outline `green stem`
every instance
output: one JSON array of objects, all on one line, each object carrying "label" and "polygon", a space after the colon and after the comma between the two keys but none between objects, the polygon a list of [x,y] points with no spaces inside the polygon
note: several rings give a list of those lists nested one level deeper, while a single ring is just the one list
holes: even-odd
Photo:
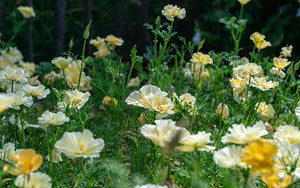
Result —
[{"label": "green stem", "polygon": [[133,60],[130,68],[130,72],[129,72],[127,80],[124,91],[123,92],[123,101],[125,101],[125,97],[128,86],[128,84],[130,80],[131,75],[135,64],[136,62],[137,61]]},{"label": "green stem", "polygon": [[12,81],[11,91],[13,94],[14,90],[14,81]]},{"label": "green stem", "polygon": [[251,58],[250,63],[252,63],[254,57],[255,49],[256,49],[255,44],[251,54]]},{"label": "green stem", "polygon": [[80,86],[81,77],[83,70],[83,68],[85,60],[85,50],[86,42],[87,38],[84,38],[84,42],[82,54],[82,60],[80,70],[79,78],[77,87],[78,91]]},{"label": "green stem", "polygon": [[[65,74],[65,69],[62,69],[63,72],[64,84],[65,89],[67,89],[67,86]],[[79,81],[79,83],[80,83],[80,82]]]},{"label": "green stem", "polygon": [[171,34],[173,26],[174,21],[172,21],[170,26],[167,38],[164,40],[164,45],[161,53],[158,60],[157,65],[161,65],[160,64],[163,58],[164,54],[166,50],[166,48],[170,40],[171,36]]}]

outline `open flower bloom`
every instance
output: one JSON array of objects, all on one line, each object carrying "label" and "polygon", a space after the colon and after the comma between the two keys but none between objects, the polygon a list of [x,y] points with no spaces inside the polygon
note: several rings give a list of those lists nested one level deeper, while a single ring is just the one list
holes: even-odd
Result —
[{"label": "open flower bloom", "polygon": [[300,131],[298,127],[290,125],[285,125],[278,127],[276,131],[273,136],[276,141],[280,143],[284,141],[286,141],[292,144],[296,143],[300,143]]},{"label": "open flower bloom", "polygon": [[109,45],[110,45],[114,48],[116,46],[123,46],[121,45],[125,42],[120,38],[118,38],[111,34],[111,35],[106,36],[105,41],[107,41]]},{"label": "open flower bloom", "polygon": [[21,61],[19,64],[19,65],[24,71],[29,73],[29,77],[30,76],[34,75],[35,72],[37,67],[38,67],[35,63],[23,62]]},{"label": "open flower bloom", "polygon": [[[179,98],[176,94],[177,93],[173,93],[173,97],[177,99],[179,103],[182,108],[187,110],[192,116],[192,114],[194,110],[196,99],[196,98],[189,93],[182,94]],[[176,109],[175,111],[177,111]]]},{"label": "open flower bloom", "polygon": [[0,93],[0,102],[1,100],[0,107],[0,113],[1,113],[10,107],[10,104],[11,106],[14,102],[14,97],[9,95],[5,93]]},{"label": "open flower bloom", "polygon": [[6,164],[3,169],[4,171],[8,171],[9,173],[13,175],[28,174],[28,173],[36,171],[41,165],[43,161],[43,159],[42,155],[38,154],[36,154],[35,150],[31,149],[23,149],[25,150],[21,150],[19,153],[15,153],[11,154],[10,159],[13,163],[15,165]]},{"label": "open flower bloom", "polygon": [[239,79],[243,80],[248,84],[250,78],[250,74],[252,76],[259,76],[257,77],[263,76],[264,73],[262,68],[261,66],[254,63],[245,63],[247,64],[240,65],[234,68],[233,69],[233,78],[235,79]]},{"label": "open flower bloom", "polygon": [[166,96],[167,96],[167,94],[166,92],[162,92],[161,89],[156,86],[150,85],[146,85],[146,86],[141,87],[139,91],[135,91],[130,94],[125,101],[127,104],[147,108],[145,109],[150,109],[151,107],[149,103],[149,99],[155,95]]},{"label": "open flower bloom", "polygon": [[3,82],[8,83],[16,82],[25,83],[28,81],[29,73],[25,72],[22,68],[13,68],[9,66],[6,66],[5,70],[2,70],[0,73],[0,78]]},{"label": "open flower bloom", "polygon": [[274,117],[275,110],[274,109],[272,105],[271,104],[267,105],[265,102],[261,102],[256,104],[257,109],[257,113],[260,118],[264,121],[268,121],[270,119]]},{"label": "open flower bloom", "polygon": [[222,137],[222,143],[226,143],[243,144],[247,144],[254,140],[258,139],[263,136],[268,134],[263,122],[262,121],[258,121],[251,127],[247,127],[247,128],[242,124],[233,124],[231,128],[228,129],[229,133]]},{"label": "open flower bloom", "polygon": [[241,5],[243,5],[247,4],[250,0],[238,0]]},{"label": "open flower bloom", "polygon": [[294,144],[292,144],[286,141],[284,141],[280,143],[277,143],[278,148],[279,148],[275,161],[275,166],[278,170],[280,173],[284,173],[287,171],[291,172],[293,168],[294,171],[292,172],[292,176],[297,177],[294,179],[300,179],[300,162],[299,158],[300,154],[300,143]]},{"label": "open flower bloom", "polygon": [[39,172],[34,172],[36,173],[32,173],[25,175],[20,175],[16,178],[15,182],[14,182],[17,187],[24,188],[51,188],[52,186],[51,182],[51,178],[46,174]]},{"label": "open flower bloom", "polygon": [[60,69],[64,69],[67,68],[72,61],[72,58],[68,57],[69,58],[57,57],[53,59],[52,62],[52,63]]},{"label": "open flower bloom", "polygon": [[285,78],[286,74],[281,70],[275,67],[272,67],[270,70],[270,72],[271,74],[280,76],[282,79]]},{"label": "open flower bloom", "polygon": [[271,43],[263,39],[265,39],[265,36],[257,32],[253,33],[250,37],[250,38],[254,43],[257,49],[258,47],[259,51],[261,49],[263,49],[269,46],[271,46]]},{"label": "open flower bloom", "polygon": [[[169,119],[167,120],[155,120],[156,125],[146,124],[141,127],[141,133],[142,133],[144,137],[151,140],[154,144],[158,145],[161,147],[166,147],[179,132],[180,132],[180,138],[177,139],[179,140],[187,136],[190,134],[185,128],[179,127],[176,126],[176,122],[173,121]],[[180,144],[178,143],[174,143],[178,145]]]},{"label": "open flower bloom", "polygon": [[267,82],[268,77],[255,77],[251,79],[251,86],[254,87],[255,87],[263,91],[270,90],[270,89],[278,86],[279,84],[278,82],[268,81]]},{"label": "open flower bloom", "polygon": [[15,47],[9,47],[8,50],[1,50],[0,52],[1,56],[1,60],[3,61],[0,66],[3,68],[4,68],[8,65],[12,66],[12,67],[15,65],[12,65],[22,60],[23,58],[23,56],[21,52]]},{"label": "open flower bloom", "polygon": [[174,108],[174,104],[171,100],[171,99],[165,96],[158,94],[157,94],[153,96],[149,99],[149,110],[151,111],[155,111],[159,113],[156,116],[156,118],[162,118],[167,116],[170,115],[174,114],[174,111],[172,109]]},{"label": "open flower bloom", "polygon": [[98,58],[105,57],[111,53],[107,46],[108,45],[105,45],[101,46],[97,48],[98,50],[92,54],[94,55],[94,56]]},{"label": "open flower bloom", "polygon": [[238,166],[242,166],[243,167],[242,163],[240,161],[240,156],[242,152],[243,148],[240,146],[231,145],[223,148],[219,150],[214,152],[213,157],[214,161],[219,167],[228,168],[233,168]]},{"label": "open flower bloom", "polygon": [[[79,88],[80,90],[85,91],[91,90],[90,81],[91,83],[91,77],[87,76],[86,76],[85,72],[82,72],[80,81]],[[73,88],[77,88],[79,79],[80,73],[75,72],[77,73],[72,73],[67,75],[66,77],[66,81],[69,87]]]},{"label": "open flower bloom", "polygon": [[245,80],[241,79],[236,79],[232,78],[234,79],[230,79],[230,83],[234,93],[239,94],[243,92],[245,90],[247,83]]},{"label": "open flower bloom", "polygon": [[280,54],[284,57],[287,58],[287,57],[291,57],[293,46],[291,45],[289,46],[280,48],[282,49],[280,50],[282,50]]},{"label": "open flower bloom", "polygon": [[95,38],[97,39],[91,39],[89,43],[94,46],[98,48],[99,47],[103,46],[104,44],[106,47],[106,44],[104,40],[105,39],[103,39],[99,37]]},{"label": "open flower bloom", "polygon": [[[65,75],[68,76],[69,74],[78,73],[79,75],[80,71],[82,62],[81,60],[73,60],[69,65],[64,71],[65,71]],[[85,66],[85,64],[83,64],[83,69]]]},{"label": "open flower bloom", "polygon": [[53,113],[48,110],[44,112],[38,119],[39,124],[43,127],[46,128],[51,125],[54,126],[61,125],[65,123],[65,122],[69,122],[70,119],[62,112]]},{"label": "open flower bloom", "polygon": [[250,143],[249,144],[246,149],[243,150],[241,156],[241,162],[245,164],[246,166],[250,166],[252,172],[259,172],[264,173],[269,171],[273,169],[275,162],[274,158],[277,153],[278,149],[276,145],[263,139],[257,139],[259,140],[255,140]]},{"label": "open flower bloom", "polygon": [[184,70],[186,76],[189,77],[194,77],[192,78],[196,81],[199,81],[199,79],[202,81],[207,80],[208,80],[208,79],[210,75],[210,74],[209,70],[202,65],[198,63],[187,63],[186,68]]},{"label": "open flower bloom", "polygon": [[189,61],[196,63],[198,63],[202,65],[212,64],[213,62],[213,60],[209,55],[201,53],[202,52],[196,52],[198,53],[194,53],[191,60]]},{"label": "open flower bloom", "polygon": [[74,90],[65,92],[66,94],[62,102],[59,102],[57,103],[58,109],[64,112],[68,106],[70,108],[75,108],[79,110],[79,109],[83,107],[85,103],[90,99],[88,98],[92,95],[88,92],[86,92],[84,93],[76,89]]},{"label": "open flower bloom", "polygon": [[23,6],[19,6],[18,9],[25,19],[26,18],[34,17],[36,16],[34,11],[33,7]]},{"label": "open flower bloom", "polygon": [[181,145],[175,148],[181,151],[185,151],[189,152],[190,151],[194,151],[194,149],[197,149],[201,151],[210,151],[215,149],[215,147],[207,145],[207,144],[211,143],[210,139],[211,133],[199,132],[197,134],[193,135],[187,135],[181,139],[180,138],[179,144]]},{"label": "open flower bloom", "polygon": [[40,100],[46,98],[49,93],[50,95],[50,89],[46,89],[44,85],[41,84],[37,86],[32,86],[28,84],[27,84],[23,86],[23,90],[26,94],[28,96],[35,96]]},{"label": "open flower bloom", "polygon": [[180,19],[181,19],[185,18],[186,14],[186,10],[184,8],[180,9],[180,7],[172,5],[167,5],[163,8],[162,13],[169,21],[174,21],[174,18],[176,17]]},{"label": "open flower bloom", "polygon": [[72,159],[79,157],[88,158],[98,158],[100,155],[100,153],[104,147],[104,140],[100,138],[98,139],[94,139],[93,136],[92,132],[86,129],[81,133],[82,132],[65,132],[62,138],[55,143],[54,147],[58,149],[69,158]]},{"label": "open flower bloom", "polygon": [[14,98],[14,100],[12,104],[11,103],[10,108],[12,108],[18,110],[19,110],[21,105],[23,105],[27,107],[28,108],[30,108],[32,106],[33,102],[33,98],[30,96],[28,97],[24,94],[26,93],[22,91],[18,91],[15,93],[9,93],[8,95]]},{"label": "open flower bloom", "polygon": [[274,61],[274,65],[277,69],[282,70],[286,68],[287,66],[291,64],[291,62],[284,58],[280,58],[274,57],[273,60]]}]

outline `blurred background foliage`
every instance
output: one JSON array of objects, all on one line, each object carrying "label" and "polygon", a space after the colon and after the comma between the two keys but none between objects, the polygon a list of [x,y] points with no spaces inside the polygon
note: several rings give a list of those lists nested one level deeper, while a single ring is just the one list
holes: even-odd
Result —
[{"label": "blurred background foliage", "polygon": [[[152,43],[152,35],[147,31],[143,25],[146,22],[153,23],[156,17],[160,15],[163,7],[167,4],[175,4],[186,9],[187,15],[185,19],[175,21],[175,29],[178,33],[173,42],[181,42],[176,40],[177,36],[182,36],[191,41],[196,32],[200,32],[201,38],[206,40],[203,51],[208,51],[213,50],[217,52],[233,50],[233,42],[229,33],[225,28],[223,24],[219,23],[219,19],[224,17],[239,16],[240,5],[237,0],[93,0],[92,13],[92,24],[90,38],[94,38],[97,36],[104,37],[109,34],[113,34],[124,39],[125,43],[122,47],[117,49],[119,55],[128,58],[131,49],[134,44],[137,44],[138,54],[144,54],[146,46]],[[300,4],[298,0],[252,0],[245,6],[243,18],[247,19],[248,23],[240,45],[243,49],[240,53],[241,56],[247,55],[252,50],[253,45],[249,38],[252,33],[258,31],[265,35],[267,40],[272,43],[272,47],[263,50],[264,55],[278,56],[281,47],[288,45],[293,45],[293,56],[297,58],[300,53],[300,37],[299,33],[300,27]],[[56,0],[31,0],[37,16],[33,20],[34,59],[36,63],[51,60],[55,55],[54,25],[56,20],[54,14]],[[85,27],[85,4],[88,0],[66,0],[65,48],[66,52],[70,38],[74,38],[74,45],[73,52],[79,55],[82,49],[83,39],[82,35]],[[2,39],[7,41],[13,34],[12,26],[19,22],[24,18],[16,11],[17,6],[26,5],[27,0],[2,0]],[[25,61],[27,52],[26,45],[26,28],[23,27],[14,42],[25,55]],[[91,47],[88,51],[89,54],[97,49]]]}]

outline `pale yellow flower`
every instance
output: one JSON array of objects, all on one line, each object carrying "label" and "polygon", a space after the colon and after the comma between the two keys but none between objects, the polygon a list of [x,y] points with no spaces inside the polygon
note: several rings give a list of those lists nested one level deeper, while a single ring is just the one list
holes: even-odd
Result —
[{"label": "pale yellow flower", "polygon": [[292,183],[292,179],[290,175],[286,174],[285,173],[283,178],[279,178],[279,177],[278,173],[274,172],[275,171],[271,171],[266,173],[265,172],[262,176],[262,179],[264,183],[269,187],[267,188],[284,188],[291,184]]},{"label": "pale yellow flower", "polygon": [[291,57],[293,46],[291,45],[289,46],[280,48],[282,49],[280,50],[282,50],[280,54],[284,57],[287,58],[287,57]]},{"label": "pale yellow flower", "polygon": [[[86,76],[85,72],[82,72],[80,81],[79,88],[82,91],[86,91],[91,90],[91,84],[90,86],[91,81],[91,77],[87,76]],[[69,87],[73,88],[77,88],[79,79],[80,73],[74,73],[72,74],[68,74],[66,77],[66,81]]]},{"label": "pale yellow flower", "polygon": [[281,78],[285,78],[286,74],[281,70],[275,67],[272,67],[270,70],[270,72],[271,74],[280,76]]},{"label": "pale yellow flower", "polygon": [[98,48],[102,46],[106,46],[106,44],[104,40],[105,39],[103,39],[99,37],[95,38],[97,39],[91,39],[89,43],[94,46]]},{"label": "pale yellow flower", "polygon": [[6,50],[1,50],[0,53],[1,53],[1,57],[3,57],[3,60],[7,62],[8,65],[10,65],[18,62],[22,60],[23,58],[23,56],[21,52],[15,47],[10,47]]},{"label": "pale yellow flower", "polygon": [[37,74],[36,76],[32,77],[29,78],[27,83],[33,86],[37,86],[41,84],[41,81],[40,83],[39,78]]},{"label": "pale yellow flower", "polygon": [[69,58],[57,57],[53,59],[52,62],[54,65],[60,69],[66,69],[73,60],[71,59],[73,58],[67,57]]},{"label": "pale yellow flower", "polygon": [[167,96],[167,94],[166,92],[162,92],[161,89],[156,86],[150,85],[145,85],[147,86],[143,86],[139,91],[135,91],[130,94],[126,99],[125,102],[130,105],[133,105],[146,108],[146,109],[150,109],[151,107],[150,102],[149,104],[149,99],[155,95],[159,94],[161,96]]},{"label": "pale yellow flower", "polygon": [[298,127],[290,125],[284,125],[277,128],[276,131],[273,136],[276,141],[280,143],[284,141],[286,141],[292,144],[296,143],[300,143],[300,131]]},{"label": "pale yellow flower", "polygon": [[256,110],[258,115],[263,121],[267,121],[274,117],[275,110],[274,109],[272,105],[271,104],[267,105],[265,102],[261,102],[256,104],[257,110]]},{"label": "pale yellow flower", "polygon": [[176,17],[180,19],[181,19],[185,18],[186,14],[186,10],[184,8],[180,9],[181,8],[175,5],[167,5],[163,8],[162,13],[169,21],[174,21],[175,16]]},{"label": "pale yellow flower", "polygon": [[105,57],[110,54],[110,52],[107,46],[106,45],[102,45],[104,46],[101,46],[97,48],[98,50],[92,54],[94,55],[94,56],[98,58]]},{"label": "pale yellow flower", "polygon": [[223,148],[219,150],[214,152],[213,157],[215,163],[219,166],[225,168],[233,168],[239,166],[243,166],[241,162],[240,161],[240,156],[242,152],[243,148],[240,146],[231,145]]},{"label": "pale yellow flower", "polygon": [[19,5],[18,10],[23,16],[25,18],[35,17],[36,16],[34,11],[33,7],[24,6],[20,6]]},{"label": "pale yellow flower", "polygon": [[88,158],[98,158],[100,155],[100,153],[104,147],[104,143],[103,139],[99,138],[100,139],[94,139],[93,136],[92,132],[86,129],[84,129],[82,133],[80,132],[65,132],[62,138],[55,143],[54,147],[58,149],[69,158],[72,159],[79,157]]},{"label": "pale yellow flower", "polygon": [[5,70],[0,71],[0,78],[3,82],[8,83],[16,82],[25,83],[28,81],[29,73],[25,72],[22,68],[13,68],[9,66],[8,65],[5,69]]},{"label": "pale yellow flower", "polygon": [[245,90],[247,83],[247,82],[242,79],[230,79],[230,83],[233,90],[233,92],[238,94],[243,92]]},{"label": "pale yellow flower", "polygon": [[134,77],[136,78],[131,78],[128,84],[128,87],[138,87],[140,85],[140,81],[139,77]]},{"label": "pale yellow flower", "polygon": [[105,96],[102,101],[102,104],[106,105],[104,106],[118,105],[118,101],[114,98],[112,99],[111,97],[107,96]]},{"label": "pale yellow flower", "polygon": [[20,62],[19,65],[24,71],[29,73],[29,77],[30,76],[34,75],[35,72],[37,67],[39,67],[34,63],[24,62]]},{"label": "pale yellow flower", "polygon": [[[71,74],[78,73],[79,75],[80,71],[82,62],[81,60],[73,60],[65,70],[66,77],[67,76]],[[84,69],[84,65],[83,63],[83,67]]]},{"label": "pale yellow flower", "polygon": [[207,145],[207,144],[211,143],[210,139],[211,133],[205,133],[204,131],[202,132],[198,132],[197,134],[193,135],[188,134],[179,140],[179,142],[180,146],[177,146],[176,149],[187,152],[192,151],[193,151],[196,149],[200,150],[201,151],[210,151],[215,149],[215,147]]},{"label": "pale yellow flower", "polygon": [[14,97],[6,94],[4,93],[0,93],[0,113],[1,113],[9,108],[14,102]]},{"label": "pale yellow flower", "polygon": [[241,5],[243,5],[247,4],[250,0],[238,0]]},{"label": "pale yellow flower", "polygon": [[51,125],[54,126],[56,126],[64,124],[65,122],[69,122],[70,119],[62,112],[53,113],[48,110],[44,112],[38,119],[39,124],[43,127],[46,128]]},{"label": "pale yellow flower", "polygon": [[174,114],[174,111],[172,109],[174,108],[174,104],[171,100],[171,99],[163,95],[157,94],[153,96],[149,99],[149,110],[151,111],[155,111],[159,113],[156,116],[156,118],[162,118],[167,116],[170,115]]},{"label": "pale yellow flower", "polygon": [[41,165],[43,161],[43,159],[42,155],[38,154],[36,154],[35,150],[31,149],[23,149],[25,150],[21,150],[19,153],[15,153],[11,154],[10,159],[13,163],[15,165],[6,164],[3,169],[3,170],[8,172],[13,175],[28,174],[28,173],[36,171]]},{"label": "pale yellow flower", "polygon": [[255,46],[259,49],[263,49],[269,46],[271,46],[271,43],[263,39],[265,39],[265,36],[257,32],[253,33],[250,37],[250,39],[254,42]]},{"label": "pale yellow flower", "polygon": [[229,116],[229,110],[227,105],[225,104],[220,103],[217,108],[216,110],[217,116],[220,116],[221,114],[222,120],[227,120]]},{"label": "pale yellow flower", "polygon": [[65,111],[67,107],[79,109],[82,108],[89,99],[90,94],[89,92],[85,92],[85,93],[79,91],[79,90],[76,89],[71,91],[66,91],[65,94],[63,101],[57,103],[59,110],[64,111]]},{"label": "pale yellow flower", "polygon": [[174,137],[181,131],[181,137],[184,137],[189,135],[190,134],[185,128],[179,127],[176,126],[176,122],[173,121],[169,119],[167,120],[156,120],[154,121],[156,125],[146,124],[141,127],[141,130],[140,130],[144,137],[151,140],[154,144],[161,146],[159,147],[163,147],[167,146],[167,144],[171,142]]},{"label": "pale yellow flower", "polygon": [[241,162],[248,166],[250,166],[252,172],[260,172],[264,173],[269,171],[272,170],[273,166],[274,166],[275,162],[274,158],[278,150],[277,146],[274,144],[263,139],[259,139],[251,142],[246,149],[244,149],[241,155]]},{"label": "pale yellow flower", "polygon": [[54,83],[57,79],[62,78],[62,74],[57,74],[56,72],[52,71],[51,72],[47,74],[44,76],[44,80],[49,84],[50,84]]},{"label": "pale yellow flower", "polygon": [[51,188],[52,186],[51,182],[51,178],[46,174],[39,172],[34,172],[36,173],[32,173],[25,175],[19,175],[15,180],[15,182],[14,182],[17,187],[24,188]]},{"label": "pale yellow flower", "polygon": [[209,55],[201,53],[202,52],[196,52],[198,53],[194,53],[191,60],[189,61],[196,63],[198,63],[202,65],[212,64],[213,62],[213,60]]},{"label": "pale yellow flower", "polygon": [[268,77],[255,77],[251,79],[251,86],[254,87],[255,87],[263,91],[270,90],[270,89],[278,86],[279,84],[278,82],[268,81],[267,82]]},{"label": "pale yellow flower", "polygon": [[[188,112],[190,112],[191,116],[194,110],[196,99],[196,98],[189,93],[182,94],[179,98],[176,94],[177,93],[173,93],[173,97],[177,99],[179,103],[182,108],[188,110]],[[177,111],[177,109],[173,110],[176,111]]]},{"label": "pale yellow flower", "polygon": [[286,68],[287,66],[291,64],[291,62],[284,58],[279,58],[275,57],[273,58],[274,64],[274,66],[280,70],[282,70]]},{"label": "pale yellow flower", "polygon": [[[193,79],[196,81],[200,80],[199,79],[199,77],[201,81],[208,80],[208,79],[210,75],[210,73],[208,69],[207,69],[202,65],[198,63],[188,63],[186,67],[188,67],[184,69],[185,75],[189,77],[193,76]],[[201,76],[200,74],[201,71]]]},{"label": "pale yellow flower", "polygon": [[263,136],[268,134],[268,133],[263,122],[262,121],[258,121],[251,127],[246,127],[242,124],[233,124],[232,127],[228,129],[229,133],[228,133],[224,136],[221,139],[223,144],[224,143],[245,144],[247,144],[254,140],[258,139]]},{"label": "pale yellow flower", "polygon": [[105,41],[109,42],[107,43],[109,44],[114,48],[116,46],[123,46],[121,45],[125,42],[120,38],[118,38],[111,34],[111,35],[106,36]]},{"label": "pale yellow flower", "polygon": [[33,102],[33,98],[30,96],[28,97],[26,96],[24,91],[18,91],[15,93],[9,93],[8,95],[14,98],[14,100],[10,107],[14,109],[19,110],[21,105],[23,105],[27,107],[28,108],[30,108],[32,106]]},{"label": "pale yellow flower", "polygon": [[41,84],[37,86],[32,86],[28,84],[27,84],[23,86],[23,90],[26,94],[28,96],[35,96],[40,100],[46,98],[50,93],[50,89],[46,89],[44,85]]}]

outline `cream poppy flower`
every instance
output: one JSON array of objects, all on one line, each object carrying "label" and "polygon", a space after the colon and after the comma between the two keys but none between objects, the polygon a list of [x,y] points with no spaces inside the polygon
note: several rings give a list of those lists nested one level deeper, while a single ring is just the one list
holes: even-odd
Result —
[{"label": "cream poppy flower", "polygon": [[149,110],[151,111],[155,111],[159,113],[156,116],[156,118],[162,118],[175,113],[172,109],[174,108],[174,104],[171,100],[171,99],[165,96],[158,94],[157,94],[153,96],[149,99]]},{"label": "cream poppy flower", "polygon": [[258,121],[251,127],[246,127],[242,124],[233,124],[232,127],[228,129],[229,133],[228,133],[224,136],[221,139],[223,144],[224,143],[245,144],[247,144],[254,140],[258,139],[263,136],[268,134],[268,133],[263,122],[262,121]]},{"label": "cream poppy flower", "polygon": [[14,97],[11,96],[5,93],[0,93],[0,102],[1,100],[0,107],[0,113],[1,113],[9,108],[14,102]]},{"label": "cream poppy flower", "polygon": [[279,143],[286,141],[292,144],[300,142],[300,131],[298,127],[290,125],[284,125],[277,128],[276,131],[273,136],[275,140]]},{"label": "cream poppy flower", "polygon": [[277,69],[282,70],[286,68],[287,66],[291,64],[291,62],[284,58],[280,58],[274,57],[276,58],[273,58],[274,65]]},{"label": "cream poppy flower", "polygon": [[38,67],[35,63],[23,62],[21,61],[19,64],[19,65],[24,71],[29,73],[29,77],[30,76],[34,75],[35,72],[37,67]]},{"label": "cream poppy flower", "polygon": [[66,91],[65,94],[64,98],[62,102],[58,102],[57,104],[59,109],[60,110],[64,112],[65,111],[67,107],[79,109],[82,108],[89,99],[90,94],[89,92],[85,92],[85,93],[79,91],[79,90],[76,89],[71,91]]},{"label": "cream poppy flower", "polygon": [[54,126],[56,126],[64,124],[65,122],[69,122],[70,119],[62,112],[53,113],[48,110],[44,112],[38,119],[39,124],[43,127],[46,128],[51,125]]},{"label": "cream poppy flower", "polygon": [[[179,98],[176,94],[175,92],[173,95],[179,102],[182,108],[188,110],[188,112],[190,112],[191,116],[194,110],[196,99],[196,98],[189,93],[182,94]],[[176,109],[175,111],[177,111]]]},{"label": "cream poppy flower", "polygon": [[32,86],[28,84],[27,84],[23,86],[23,90],[26,94],[28,96],[35,96],[40,100],[46,98],[50,93],[50,89],[46,89],[44,85],[41,84],[37,86]]},{"label": "cream poppy flower", "polygon": [[105,41],[109,42],[107,43],[109,44],[114,48],[116,46],[123,46],[121,45],[125,42],[120,38],[118,38],[113,35],[108,35],[107,37],[106,35]]},{"label": "cream poppy flower", "polygon": [[139,86],[141,81],[140,81],[139,77],[133,77],[135,78],[131,78],[128,84],[128,87],[138,87]]},{"label": "cream poppy flower", "polygon": [[25,18],[35,17],[36,16],[34,11],[33,7],[25,6],[20,6],[19,5],[18,10],[23,16]]},{"label": "cream poppy flower", "polygon": [[57,57],[53,59],[52,62],[54,65],[60,69],[66,69],[73,60],[73,59],[69,57],[67,58],[59,57]]},{"label": "cream poppy flower", "polygon": [[92,54],[94,55],[94,56],[98,58],[105,57],[111,53],[107,46],[108,45],[105,45],[101,46],[97,48],[98,50]]},{"label": "cream poppy flower", "polygon": [[81,133],[82,132],[65,132],[62,138],[55,143],[54,147],[58,149],[69,158],[72,159],[79,157],[88,158],[97,158],[101,155],[98,153],[100,153],[104,147],[104,143],[103,139],[99,138],[100,139],[94,139],[93,136],[92,132],[86,129]]},{"label": "cream poppy flower", "polygon": [[[91,77],[87,76],[86,76],[85,72],[82,72],[80,81],[79,88],[80,90],[85,91],[91,90],[90,81],[91,83]],[[71,73],[73,74],[68,74],[66,77],[66,81],[69,87],[73,88],[77,88],[78,84],[78,80],[79,80],[80,73]]]},{"label": "cream poppy flower", "polygon": [[97,48],[105,45],[106,47],[106,44],[104,40],[105,39],[103,39],[99,37],[95,38],[97,39],[91,39],[89,43],[94,46],[97,47]]},{"label": "cream poppy flower", "polygon": [[[79,75],[80,71],[82,62],[81,60],[73,60],[69,65],[64,71],[65,71],[65,75],[67,76],[71,74],[78,73]],[[83,66],[84,68],[84,63]]]},{"label": "cream poppy flower", "polygon": [[241,65],[234,68],[233,69],[233,78],[238,79],[242,79],[248,84],[250,78],[250,74],[252,76],[263,76],[263,70],[261,66],[254,63],[248,63]]},{"label": "cream poppy flower", "polygon": [[260,118],[264,121],[268,121],[270,119],[274,117],[275,110],[274,109],[272,105],[271,104],[267,105],[265,102],[261,102],[256,104],[257,109],[257,113]]},{"label": "cream poppy flower", "polygon": [[254,42],[255,46],[259,49],[263,49],[269,46],[271,46],[271,43],[263,39],[265,39],[265,36],[257,32],[253,33],[250,37],[250,39]]},{"label": "cream poppy flower", "polygon": [[9,142],[10,143],[5,143],[0,151],[0,159],[3,161],[10,161],[10,155],[15,152],[15,145],[13,143]]},{"label": "cream poppy flower", "polygon": [[287,58],[287,57],[291,57],[293,46],[291,45],[289,46],[280,48],[282,49],[280,50],[282,50],[280,54],[284,57]]},{"label": "cream poppy flower", "polygon": [[213,62],[213,60],[209,55],[201,53],[202,52],[196,52],[198,53],[194,53],[191,60],[189,61],[196,63],[198,63],[202,65],[212,64]]},{"label": "cream poppy flower", "polygon": [[236,79],[232,78],[234,79],[230,79],[230,83],[234,93],[240,94],[241,93],[245,90],[247,83],[245,80],[241,79]]},{"label": "cream poppy flower", "polygon": [[36,172],[34,173],[30,173],[27,175],[21,175],[17,176],[17,177],[14,182],[17,187],[24,188],[51,188],[52,186],[51,182],[51,178],[46,174],[40,172]]},{"label": "cream poppy flower", "polygon": [[280,84],[277,82],[271,81],[267,81],[268,77],[255,77],[251,79],[250,83],[252,87],[255,87],[263,91],[269,90],[273,88],[278,86]]},{"label": "cream poppy flower", "polygon": [[180,146],[176,147],[178,150],[187,152],[192,151],[194,151],[194,149],[197,149],[201,151],[210,151],[215,149],[215,147],[207,145],[207,144],[211,143],[210,139],[211,133],[205,133],[204,131],[202,132],[198,132],[198,133],[194,135],[190,135],[188,134],[179,141]]},{"label": "cream poppy flower", "polygon": [[9,66],[8,65],[5,69],[5,70],[0,71],[0,78],[3,82],[8,83],[16,82],[25,83],[28,81],[29,73],[25,72],[22,68],[12,68]]},{"label": "cream poppy flower", "polygon": [[18,62],[22,60],[23,58],[23,56],[21,52],[15,47],[9,47],[8,50],[1,50],[0,52],[2,57],[4,57],[4,60],[8,62],[8,64],[13,64]]},{"label": "cream poppy flower", "polygon": [[18,110],[19,110],[21,105],[23,105],[28,108],[30,108],[32,106],[33,102],[33,98],[30,96],[28,97],[24,94],[26,93],[22,91],[18,91],[15,93],[9,93],[8,95],[14,98],[14,100],[10,107],[11,108]]},{"label": "cream poppy flower", "polygon": [[240,146],[231,145],[223,148],[219,150],[214,152],[213,157],[214,161],[219,167],[228,168],[233,168],[239,166],[243,167],[243,166],[240,160],[240,157],[243,150],[244,149]]},{"label": "cream poppy flower", "polygon": [[[184,70],[186,76],[189,77],[193,77],[194,80],[198,81],[200,79],[201,81],[208,80],[208,79],[210,75],[210,74],[209,70],[202,65],[198,63],[187,63],[186,68]],[[201,72],[201,76],[200,74]]]},{"label": "cream poppy flower", "polygon": [[136,106],[143,107],[150,110],[151,106],[149,103],[149,99],[155,95],[158,94],[161,96],[167,96],[167,94],[166,92],[162,92],[161,89],[156,86],[150,85],[146,85],[146,86],[141,87],[139,91],[135,91],[130,94],[125,101],[127,104]]},{"label": "cream poppy flower", "polygon": [[167,143],[171,142],[174,137],[180,130],[181,132],[181,136],[182,138],[188,136],[190,133],[184,128],[180,127],[176,127],[176,122],[173,121],[169,119],[165,120],[156,120],[154,121],[156,125],[146,124],[141,127],[141,130],[140,130],[144,137],[151,140],[154,144],[159,145],[160,147],[164,147],[168,144]]},{"label": "cream poppy flower", "polygon": [[249,0],[238,0],[241,5],[244,5],[248,3],[249,2],[251,1]]},{"label": "cream poppy flower", "polygon": [[270,70],[270,72],[271,74],[280,76],[282,79],[285,78],[286,74],[281,70],[275,67],[272,67]]},{"label": "cream poppy flower", "polygon": [[175,16],[176,17],[180,19],[181,19],[185,18],[186,14],[186,10],[184,8],[180,9],[179,7],[175,5],[176,6],[172,5],[167,5],[163,8],[162,13],[169,21],[174,21]]}]

